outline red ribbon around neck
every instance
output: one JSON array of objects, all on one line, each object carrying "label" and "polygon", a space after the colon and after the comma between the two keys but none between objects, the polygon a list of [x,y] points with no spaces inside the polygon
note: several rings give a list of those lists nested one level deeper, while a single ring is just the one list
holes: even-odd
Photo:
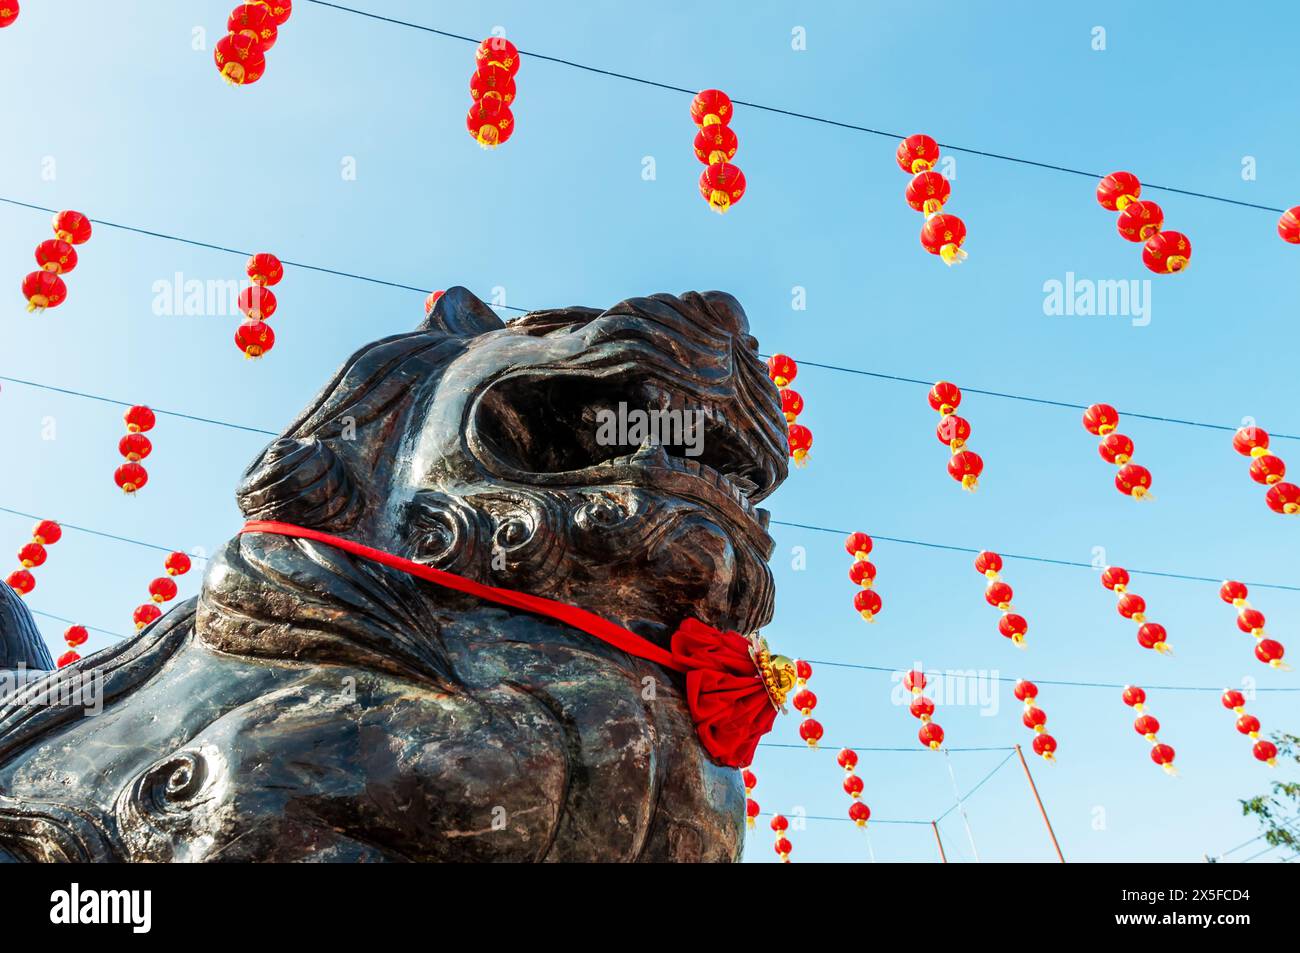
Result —
[{"label": "red ribbon around neck", "polygon": [[695,619],[687,619],[672,636],[668,650],[589,611],[565,603],[509,589],[491,586],[338,536],[287,523],[271,521],[250,521],[242,528],[241,533],[263,533],[316,541],[441,586],[503,605],[555,619],[595,637],[627,653],[685,675],[685,697],[701,743],[716,764],[742,768],[751,762],[759,740],[771,729],[777,713],[751,654],[751,642],[736,632],[717,630]]}]

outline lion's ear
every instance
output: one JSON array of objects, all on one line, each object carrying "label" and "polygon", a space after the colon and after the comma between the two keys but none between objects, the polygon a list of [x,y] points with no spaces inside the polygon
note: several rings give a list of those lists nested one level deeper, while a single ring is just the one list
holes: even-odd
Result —
[{"label": "lion's ear", "polygon": [[470,291],[459,285],[446,290],[436,303],[434,308],[417,330],[424,331],[441,330],[449,334],[459,336],[473,336],[504,328],[504,324],[495,312]]},{"label": "lion's ear", "polygon": [[356,519],[361,503],[355,482],[344,463],[327,444],[312,437],[299,439],[282,437],[265,450],[244,475],[236,491],[236,499],[245,519],[279,521],[321,529],[343,530]]}]

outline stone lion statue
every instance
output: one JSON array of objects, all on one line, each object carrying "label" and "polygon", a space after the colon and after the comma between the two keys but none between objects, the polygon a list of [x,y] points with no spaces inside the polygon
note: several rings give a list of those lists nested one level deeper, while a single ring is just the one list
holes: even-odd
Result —
[{"label": "stone lion statue", "polygon": [[[713,764],[698,741],[676,675],[548,618],[483,602],[308,540],[250,533],[234,537],[210,563],[200,593],[133,638],[52,673],[52,665],[23,604],[6,587],[0,610],[0,666],[28,671],[0,690],[0,861],[733,861],[742,849],[744,798],[736,769]],[[755,507],[786,477],[786,434],[778,398],[737,301],[718,292],[630,299],[604,311],[578,307],[529,313],[507,324],[467,290],[446,292],[420,328],[367,344],[349,359],[298,418],[247,469],[235,493],[244,516],[322,530],[473,579],[578,605],[659,643],[686,617],[747,634],[769,621],[773,600],[767,513]],[[632,409],[697,411],[705,429],[697,456],[672,445],[599,441],[596,417],[620,404]],[[67,702],[78,686],[98,698],[94,706]]]}]

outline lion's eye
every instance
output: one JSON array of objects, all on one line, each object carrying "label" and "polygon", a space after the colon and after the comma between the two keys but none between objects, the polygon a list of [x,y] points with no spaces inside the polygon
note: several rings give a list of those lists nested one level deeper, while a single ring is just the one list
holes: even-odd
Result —
[{"label": "lion's eye", "polygon": [[521,518],[515,517],[503,522],[497,531],[496,538],[498,545],[504,548],[513,548],[526,542],[531,537],[531,529],[527,521]]}]

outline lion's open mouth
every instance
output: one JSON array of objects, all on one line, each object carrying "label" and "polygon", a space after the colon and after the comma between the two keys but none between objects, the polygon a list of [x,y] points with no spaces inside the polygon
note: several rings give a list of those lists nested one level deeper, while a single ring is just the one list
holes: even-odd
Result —
[{"label": "lion's open mouth", "polygon": [[765,527],[767,515],[752,506],[774,490],[784,472],[784,459],[760,436],[752,415],[773,413],[768,408],[750,408],[737,398],[726,402],[697,396],[653,378],[611,381],[583,374],[546,375],[530,373],[508,377],[493,384],[481,395],[472,414],[471,441],[509,478],[546,485],[579,485],[628,480],[653,474],[655,485],[676,494],[711,504],[733,518],[741,517]]}]

